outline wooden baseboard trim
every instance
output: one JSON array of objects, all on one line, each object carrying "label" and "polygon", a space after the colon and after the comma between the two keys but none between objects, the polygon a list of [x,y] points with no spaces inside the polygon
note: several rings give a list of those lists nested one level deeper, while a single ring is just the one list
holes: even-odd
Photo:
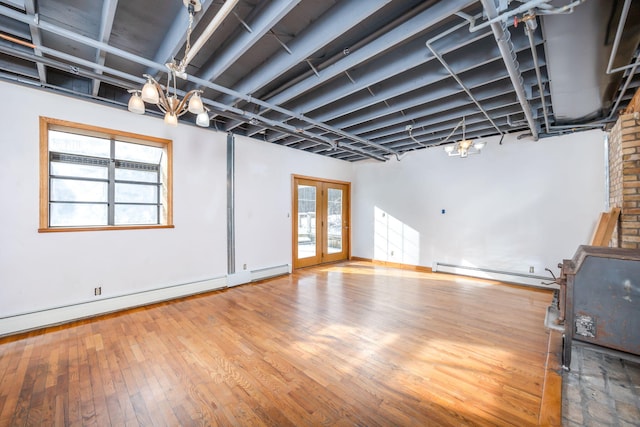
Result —
[{"label": "wooden baseboard trim", "polygon": [[129,294],[102,298],[92,301],[87,301],[65,306],[47,308],[37,311],[14,315],[0,318],[0,337],[18,334],[24,332],[41,329],[48,327],[72,322],[77,320],[84,319],[174,299],[225,288],[227,284],[227,279],[223,277],[209,279]]},{"label": "wooden baseboard trim", "polygon": [[417,271],[421,272],[432,273],[432,268],[423,266],[383,261],[360,257],[355,257],[353,256],[349,259],[352,261],[358,261],[369,262],[375,265],[381,266],[401,269],[413,271]]},{"label": "wooden baseboard trim", "polygon": [[562,426],[562,366],[561,362],[562,340],[562,332],[551,329],[549,335],[547,354],[545,365],[545,372],[541,402],[539,414],[539,425],[544,426]]}]

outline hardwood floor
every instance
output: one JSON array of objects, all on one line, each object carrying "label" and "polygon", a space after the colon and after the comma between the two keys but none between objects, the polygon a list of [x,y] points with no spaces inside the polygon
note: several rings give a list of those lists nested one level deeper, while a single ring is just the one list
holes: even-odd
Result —
[{"label": "hardwood floor", "polygon": [[543,402],[546,374],[555,374],[549,360],[559,351],[543,325],[545,310],[552,300],[552,293],[457,277],[380,267],[362,261],[296,271],[285,277],[91,319],[31,333],[0,339],[0,426],[37,425],[159,425],[258,425],[281,426],[329,425],[387,426],[426,425],[533,425],[553,423],[560,419],[559,394]]}]

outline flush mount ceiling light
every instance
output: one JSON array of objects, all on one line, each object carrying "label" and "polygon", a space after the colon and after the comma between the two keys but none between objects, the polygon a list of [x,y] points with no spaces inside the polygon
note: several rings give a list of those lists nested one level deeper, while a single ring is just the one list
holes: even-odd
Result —
[{"label": "flush mount ceiling light", "polygon": [[209,116],[201,97],[202,90],[192,90],[186,93],[184,98],[180,99],[177,94],[177,77],[185,79],[187,62],[191,48],[190,38],[193,26],[193,20],[195,13],[201,10],[201,0],[182,0],[189,13],[189,22],[186,41],[185,58],[178,63],[175,59],[165,65],[168,69],[166,91],[152,76],[145,74],[147,81],[141,90],[128,90],[132,95],[128,104],[129,111],[138,114],[145,114],[145,103],[156,105],[165,115],[164,119],[165,123],[176,126],[178,122],[178,118],[188,112],[197,115],[196,122],[198,126],[209,127]]},{"label": "flush mount ceiling light", "polygon": [[456,127],[453,132],[461,125],[462,127],[462,139],[454,144],[444,146],[444,149],[448,156],[458,156],[462,158],[466,157],[470,154],[479,154],[485,145],[485,141],[476,140],[475,142],[469,139],[466,139],[465,134],[466,133],[465,118],[463,117],[461,121]]}]

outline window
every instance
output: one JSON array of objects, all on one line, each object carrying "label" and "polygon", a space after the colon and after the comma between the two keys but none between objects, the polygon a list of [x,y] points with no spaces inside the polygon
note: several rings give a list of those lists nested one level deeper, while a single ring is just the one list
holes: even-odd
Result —
[{"label": "window", "polygon": [[40,122],[40,171],[41,175],[40,208],[40,231],[74,231],[163,227],[172,227],[172,206],[171,141],[41,117]]}]

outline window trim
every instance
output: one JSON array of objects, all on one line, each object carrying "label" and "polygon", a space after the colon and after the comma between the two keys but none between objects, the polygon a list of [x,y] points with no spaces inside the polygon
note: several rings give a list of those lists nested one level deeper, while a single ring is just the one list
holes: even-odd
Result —
[{"label": "window trim", "polygon": [[[173,219],[173,201],[172,140],[154,137],[94,126],[57,119],[40,116],[39,120],[40,124],[40,181],[39,202],[40,208],[38,233],[49,232],[102,231],[109,230],[159,229],[174,228]],[[49,130],[57,130],[89,136],[105,138],[115,138],[124,142],[143,144],[162,148],[166,150],[166,182],[164,186],[166,193],[166,224],[142,225],[125,225],[61,227],[49,227],[49,155],[48,138]]]}]

